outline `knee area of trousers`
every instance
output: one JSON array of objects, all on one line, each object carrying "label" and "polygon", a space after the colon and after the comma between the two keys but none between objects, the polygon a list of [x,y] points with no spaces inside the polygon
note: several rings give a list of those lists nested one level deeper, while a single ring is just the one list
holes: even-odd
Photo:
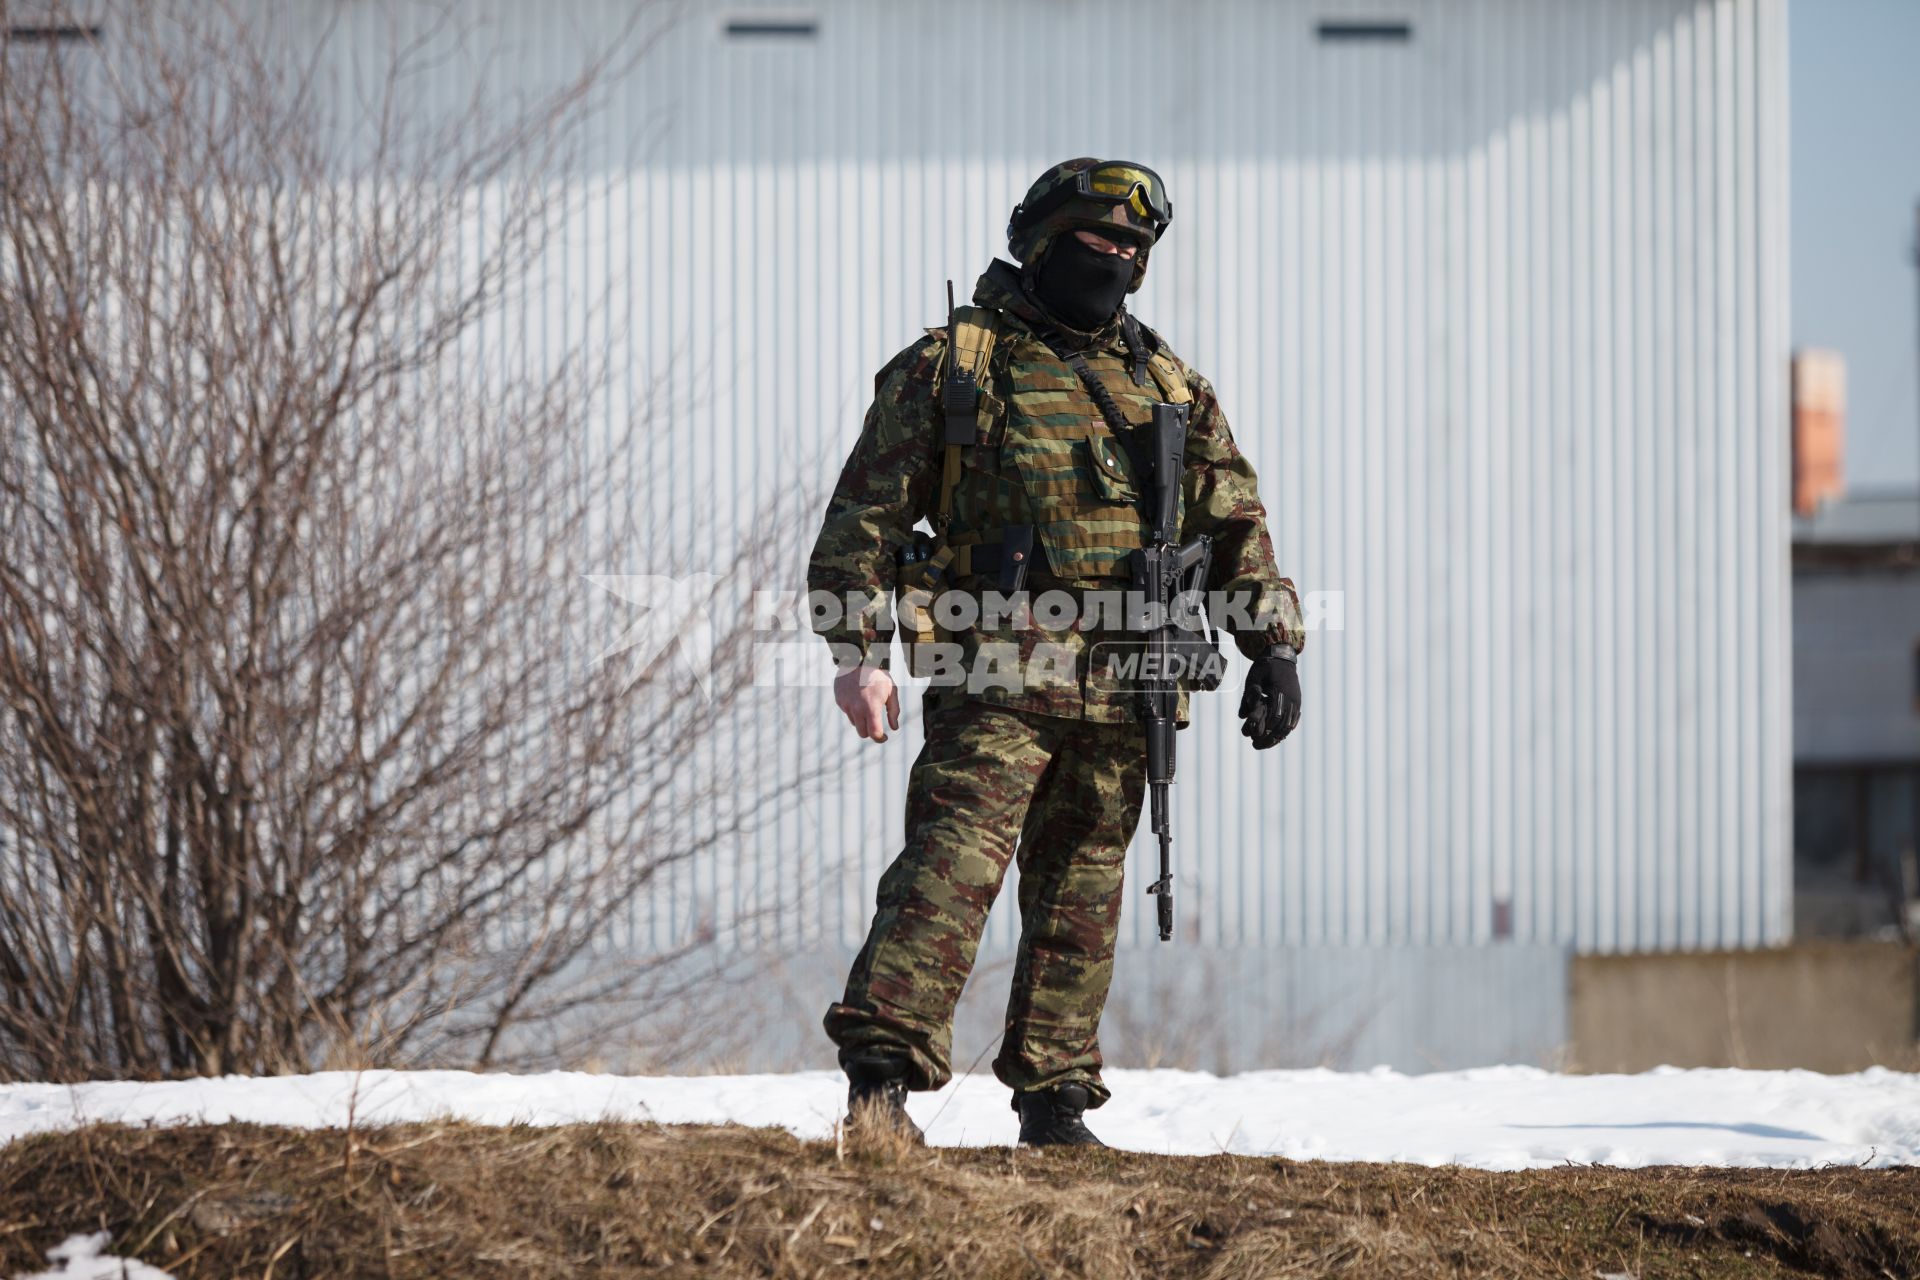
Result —
[{"label": "knee area of trousers", "polygon": [[978,839],[978,833],[967,833],[971,839],[925,843],[909,856],[904,856],[883,876],[881,890],[883,897],[891,890],[903,894],[922,892],[928,885],[952,885],[988,891],[997,890],[1010,860],[1011,842],[1002,847]]}]

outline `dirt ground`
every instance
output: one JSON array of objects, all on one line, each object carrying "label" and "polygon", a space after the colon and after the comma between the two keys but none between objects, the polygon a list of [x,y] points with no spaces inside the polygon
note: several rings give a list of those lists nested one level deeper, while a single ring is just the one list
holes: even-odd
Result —
[{"label": "dirt ground", "polygon": [[117,1255],[140,1258],[185,1280],[238,1277],[421,1278],[700,1275],[727,1277],[1176,1277],[1454,1276],[1619,1278],[1819,1275],[1883,1279],[1920,1276],[1920,1169],[1783,1171],[1569,1168],[1519,1173],[1262,1159],[994,1149],[848,1150],[767,1130],[600,1124],[541,1129],[451,1123],[318,1133],[241,1125],[163,1129],[101,1127],[0,1146],[0,1278],[44,1268],[46,1248],[75,1233],[109,1230]]}]

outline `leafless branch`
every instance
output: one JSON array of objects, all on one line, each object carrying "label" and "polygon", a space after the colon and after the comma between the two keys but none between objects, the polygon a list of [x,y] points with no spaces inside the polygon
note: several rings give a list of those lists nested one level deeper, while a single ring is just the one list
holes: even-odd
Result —
[{"label": "leafless branch", "polygon": [[[704,858],[767,818],[779,792],[729,727],[752,713],[747,621],[717,629],[711,702],[664,666],[638,680],[593,649],[622,625],[581,581],[586,572],[689,573],[705,548],[655,555],[617,488],[646,426],[596,411],[609,370],[579,350],[531,362],[514,302],[534,278],[572,192],[547,177],[612,78],[632,71],[649,38],[640,22],[557,90],[503,110],[480,91],[454,113],[417,120],[398,108],[406,79],[447,51],[454,25],[391,41],[384,66],[358,69],[351,95],[327,78],[324,28],[286,42],[221,5],[128,5],[108,47],[0,45],[0,891],[0,1076],[52,1079],[302,1069],[341,1057],[499,1063],[515,1028],[634,990],[649,965],[582,966],[592,943],[681,864]],[[776,514],[719,578],[709,604],[740,590],[789,532]],[[673,950],[711,942],[710,924]]]}]

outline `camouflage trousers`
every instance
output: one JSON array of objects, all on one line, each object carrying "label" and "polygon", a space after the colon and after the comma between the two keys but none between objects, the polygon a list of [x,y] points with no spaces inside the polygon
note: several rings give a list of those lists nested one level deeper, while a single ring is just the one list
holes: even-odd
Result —
[{"label": "camouflage trousers", "polygon": [[1107,1100],[1096,1033],[1111,980],[1126,851],[1139,820],[1144,789],[1142,730],[1136,723],[1104,724],[1018,711],[969,699],[927,713],[925,743],[912,768],[907,798],[905,849],[881,877],[874,923],[850,973],[843,1001],[830,1007],[824,1023],[844,1065],[880,1056],[903,1055],[910,1062],[910,1088],[935,1090],[951,1079],[951,1023],[992,904],[1017,850],[1021,936],[995,1076],[1018,1091],[1072,1081],[1089,1086],[1095,1107]]}]

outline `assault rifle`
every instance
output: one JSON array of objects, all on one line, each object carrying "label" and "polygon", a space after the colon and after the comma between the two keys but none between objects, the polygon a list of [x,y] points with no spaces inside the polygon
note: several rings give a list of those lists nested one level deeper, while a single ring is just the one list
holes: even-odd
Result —
[{"label": "assault rifle", "polygon": [[1176,719],[1181,682],[1200,692],[1217,689],[1224,675],[1224,663],[1207,618],[1204,596],[1211,559],[1211,539],[1203,534],[1181,545],[1179,524],[1188,406],[1158,403],[1144,435],[1145,454],[1151,487],[1148,546],[1131,554],[1133,605],[1141,611],[1135,627],[1145,631],[1140,712],[1145,731],[1151,822],[1159,845],[1159,876],[1147,892],[1156,896],[1159,938],[1170,941],[1173,927],[1171,858],[1170,787],[1174,776]]}]

